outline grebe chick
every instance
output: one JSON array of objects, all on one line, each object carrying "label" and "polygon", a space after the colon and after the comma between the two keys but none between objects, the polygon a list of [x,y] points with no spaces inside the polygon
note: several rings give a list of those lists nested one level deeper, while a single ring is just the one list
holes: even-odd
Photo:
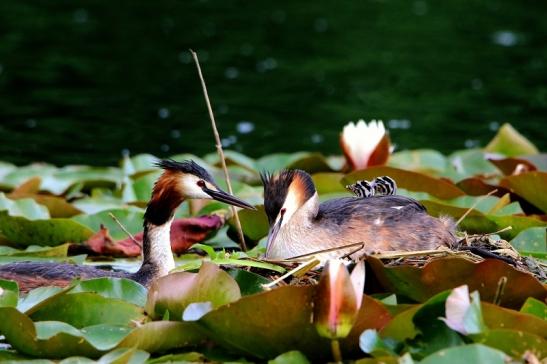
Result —
[{"label": "grebe chick", "polygon": [[[352,257],[356,258],[365,253],[394,250],[402,250],[406,251],[432,249],[442,246],[451,246],[455,241],[453,222],[448,219],[438,219],[428,215],[424,206],[414,199],[397,195],[376,195],[363,198],[350,197],[332,199],[320,204],[317,192],[310,175],[300,170],[285,170],[276,175],[262,174],[264,189],[264,205],[270,226],[267,244],[266,259],[278,260],[290,258],[323,250],[362,242],[365,246],[355,253],[358,246],[325,253],[319,255],[321,260],[343,256],[353,252]],[[384,184],[390,180],[382,180]]]},{"label": "grebe chick", "polygon": [[147,286],[156,278],[166,275],[175,265],[171,249],[170,236],[170,230],[176,208],[186,199],[213,199],[243,208],[254,209],[251,205],[221,190],[207,171],[192,161],[177,162],[172,160],[162,160],[157,163],[164,171],[155,183],[152,194],[144,215],[143,254],[143,261],[139,270],[134,273],[109,271],[89,266],[80,266],[64,263],[22,262],[12,263],[0,266],[0,278],[17,281],[21,291],[25,292],[36,287],[48,285],[61,286],[66,286],[75,278],[85,279],[101,277],[122,277],[131,279]]}]

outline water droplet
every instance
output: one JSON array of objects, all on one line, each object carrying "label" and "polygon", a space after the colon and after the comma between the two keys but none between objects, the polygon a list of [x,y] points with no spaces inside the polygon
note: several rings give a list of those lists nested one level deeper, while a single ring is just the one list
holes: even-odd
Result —
[{"label": "water droplet", "polygon": [[76,10],[73,13],[73,21],[76,23],[82,24],[87,22],[88,20],[88,14],[87,10],[81,8]]},{"label": "water droplet", "polygon": [[160,147],[161,151],[164,152],[168,152],[170,150],[170,146],[166,144],[162,144]]},{"label": "water droplet", "polygon": [[165,119],[169,118],[170,114],[170,112],[168,108],[163,107],[158,110],[158,115],[161,119]]},{"label": "water droplet", "polygon": [[223,147],[228,147],[236,143],[237,142],[237,138],[235,135],[231,135],[225,138],[222,138],[221,143]]},{"label": "water droplet", "polygon": [[270,57],[258,62],[256,67],[258,72],[265,72],[277,68],[278,63],[277,63],[276,59]]},{"label": "water droplet", "polygon": [[180,130],[176,129],[172,129],[174,130],[171,130],[170,134],[173,139],[177,139],[180,138],[181,134]]},{"label": "water droplet", "polygon": [[321,33],[327,31],[328,27],[328,21],[324,18],[316,18],[314,22],[314,28],[316,32]]},{"label": "water droplet", "polygon": [[422,16],[427,14],[428,10],[428,6],[426,2],[424,1],[418,0],[420,1],[415,1],[413,4],[413,11],[415,15]]},{"label": "water droplet", "polygon": [[491,121],[489,124],[489,129],[492,131],[496,131],[498,130],[500,126],[498,121]]},{"label": "water droplet", "polygon": [[505,47],[510,47],[515,46],[518,42],[519,40],[517,34],[511,31],[503,30],[505,31],[498,31],[493,34],[492,38],[494,43]]},{"label": "water droplet", "polygon": [[233,67],[228,67],[225,71],[225,73],[224,74],[227,79],[234,79],[238,78],[239,74],[239,70],[237,68]]},{"label": "water droplet", "polygon": [[471,149],[469,148],[475,148],[480,146],[480,141],[475,139],[466,139],[464,143],[465,148]]},{"label": "water droplet", "polygon": [[25,122],[26,126],[29,128],[35,128],[37,126],[37,122],[36,120],[31,118],[32,119],[27,119]]},{"label": "water droplet", "polygon": [[254,130],[255,126],[254,123],[253,123],[249,121],[241,121],[237,123],[236,128],[238,132],[242,134],[246,134],[250,133]]},{"label": "water droplet", "polygon": [[323,142],[324,138],[321,134],[313,134],[312,133],[311,138],[312,143],[317,144],[319,144]]},{"label": "water droplet", "polygon": [[482,79],[476,78],[471,81],[471,86],[473,90],[478,91],[482,89],[483,85]]},{"label": "water droplet", "polygon": [[388,127],[391,129],[409,129],[411,126],[411,121],[407,119],[392,119],[388,121]]}]

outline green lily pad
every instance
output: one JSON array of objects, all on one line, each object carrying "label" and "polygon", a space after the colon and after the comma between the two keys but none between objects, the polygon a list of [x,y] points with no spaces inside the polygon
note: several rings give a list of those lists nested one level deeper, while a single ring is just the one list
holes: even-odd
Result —
[{"label": "green lily pad", "polygon": [[169,317],[175,320],[181,320],[183,313],[189,304],[197,302],[210,302],[212,309],[238,300],[241,296],[239,287],[235,280],[227,273],[223,271],[216,265],[209,262],[203,262],[198,273],[181,272],[177,272],[161,278],[155,281],[149,289],[148,298],[146,305],[146,312],[152,317],[162,317],[167,310],[169,313]]},{"label": "green lily pad", "polygon": [[485,151],[503,154],[510,157],[522,155],[537,154],[539,153],[537,147],[515,129],[508,123],[504,123],[498,131],[496,135],[485,148]]},{"label": "green lily pad", "polygon": [[516,237],[511,240],[511,245],[520,252],[540,252],[545,253],[547,250],[547,227],[533,227],[521,231]]},{"label": "green lily pad", "polygon": [[455,181],[476,176],[490,175],[499,173],[496,167],[493,166],[488,160],[488,155],[483,150],[475,149],[470,149],[466,150],[458,151],[451,154],[448,159],[448,168],[445,174],[445,176],[450,178]]},{"label": "green lily pad", "polygon": [[492,348],[498,349],[515,358],[521,358],[527,351],[531,351],[533,353],[539,358],[545,358],[547,355],[547,341],[540,336],[519,330],[499,329],[490,330],[482,334],[478,337],[474,338],[474,341]]},{"label": "green lily pad", "polygon": [[147,360],[149,358],[150,354],[144,351],[133,348],[120,348],[112,351],[102,356],[97,362],[97,364],[144,364]]},{"label": "green lily pad", "polygon": [[[240,220],[242,229],[245,235],[252,240],[257,241],[268,234],[269,226],[268,220],[264,209],[264,205],[258,205],[256,211],[245,209],[241,209],[237,212]],[[229,220],[231,226],[235,227],[235,222],[233,218]]]},{"label": "green lily pad", "polygon": [[547,305],[544,303],[534,298],[530,297],[525,302],[521,308],[520,312],[533,315],[547,321]]},{"label": "green lily pad", "polygon": [[132,157],[124,157],[121,162],[121,168],[124,175],[129,176],[133,176],[158,169],[154,164],[160,159],[150,154],[139,154]]},{"label": "green lily pad", "polygon": [[0,279],[0,307],[16,307],[18,302],[19,296],[19,290],[17,282],[6,280]]},{"label": "green lily pad", "polygon": [[5,246],[0,246],[0,256],[8,256],[35,257],[67,257],[68,252],[69,244],[64,244],[53,247],[49,247],[37,246],[32,245],[23,250],[21,250]]},{"label": "green lily pad", "polygon": [[517,194],[525,199],[533,205],[537,207],[547,214],[547,195],[546,191],[547,181],[547,172],[542,172],[536,171],[505,177],[499,184],[504,187],[509,188]]},{"label": "green lily pad", "polygon": [[354,183],[358,180],[371,180],[379,176],[390,176],[396,181],[397,186],[411,191],[426,192],[438,198],[448,200],[464,195],[466,194],[453,184],[445,180],[434,178],[423,174],[385,166],[376,166],[348,174],[342,181],[345,185]]},{"label": "green lily pad", "polygon": [[507,283],[500,304],[505,307],[519,308],[528,297],[534,297],[540,300],[547,298],[547,289],[534,277],[526,273],[517,270],[508,264],[496,259],[486,259],[478,264],[461,257],[446,257],[433,260],[421,268],[410,266],[385,267],[380,260],[370,257],[367,260],[376,277],[386,291],[402,295],[419,302],[423,302],[438,293],[467,283],[470,291],[478,290],[482,299],[486,301],[492,301],[496,295],[498,281],[503,277],[507,277]]},{"label": "green lily pad", "polygon": [[308,364],[310,363],[308,359],[301,352],[297,351],[290,351],[277,356],[275,359],[268,361],[268,364]]},{"label": "green lily pad", "polygon": [[70,287],[63,289],[59,287],[47,286],[45,287],[40,287],[32,290],[22,299],[18,302],[17,307],[19,311],[29,315],[39,309],[49,301],[54,299],[59,296],[63,295],[72,288]]},{"label": "green lily pad", "polygon": [[312,175],[313,182],[319,195],[335,193],[350,193],[344,186],[341,182],[344,176],[343,174],[339,173],[317,173]]},{"label": "green lily pad", "polygon": [[394,153],[389,157],[388,166],[396,168],[403,169],[434,176],[441,175],[447,168],[447,159],[444,155],[437,151],[429,149],[416,149],[418,150],[402,151]]},{"label": "green lily pad", "polygon": [[142,231],[142,227],[144,215],[144,211],[140,208],[131,206],[123,209],[107,210],[90,215],[77,215],[71,219],[79,223],[94,231],[99,231],[101,225],[103,225],[109,230],[111,237],[115,240],[123,240],[128,236],[111,217],[109,214],[113,214],[132,235]]},{"label": "green lily pad", "polygon": [[49,219],[50,215],[48,209],[44,206],[39,204],[32,199],[28,198],[15,200],[7,198],[4,193],[0,192],[0,211],[7,211],[10,216],[19,216],[24,217],[30,220]]},{"label": "green lily pad", "polygon": [[229,269],[228,272],[232,278],[236,281],[240,289],[242,296],[250,295],[264,291],[263,284],[267,284],[271,282],[270,280],[262,276],[255,273],[240,269]]},{"label": "green lily pad", "polygon": [[88,239],[94,233],[89,228],[71,219],[59,218],[44,220],[29,220],[25,217],[13,216],[8,215],[7,211],[0,211],[0,230],[7,239],[12,242],[22,246],[34,245],[49,246],[54,246],[69,242],[75,243],[79,243]]},{"label": "green lily pad", "polygon": [[123,278],[102,277],[104,278],[98,278],[86,280],[78,282],[70,292],[72,293],[83,292],[94,292],[104,297],[122,300],[144,308],[147,296],[147,289],[135,281]]},{"label": "green lily pad", "polygon": [[488,328],[492,330],[497,329],[507,329],[527,332],[541,337],[547,340],[547,321],[531,314],[519,312],[514,310],[505,308],[489,303],[483,301],[481,304],[481,312],[482,310],[484,320]]},{"label": "green lily pad", "polygon": [[507,356],[502,352],[498,350],[490,348],[481,344],[471,344],[469,345],[464,345],[440,350],[422,360],[419,364],[442,364],[465,363],[478,363],[503,364],[507,362]]}]

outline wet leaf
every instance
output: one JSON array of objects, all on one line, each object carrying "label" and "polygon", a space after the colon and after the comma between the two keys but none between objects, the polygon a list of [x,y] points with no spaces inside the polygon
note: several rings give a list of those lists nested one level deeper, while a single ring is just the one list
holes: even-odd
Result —
[{"label": "wet leaf", "polygon": [[6,280],[0,279],[0,307],[16,307],[18,302],[19,296],[19,290],[17,282],[13,281]]},{"label": "wet leaf", "polygon": [[388,162],[388,166],[396,168],[403,169],[435,176],[440,175],[447,169],[447,159],[444,155],[437,151],[428,149],[416,149],[418,150],[401,151],[392,154]]},{"label": "wet leaf", "polygon": [[520,252],[547,252],[547,227],[533,227],[521,231],[516,237],[511,240],[511,245]]},{"label": "wet leaf", "polygon": [[0,211],[0,229],[5,237],[12,242],[23,246],[30,245],[53,246],[68,242],[77,243],[84,241],[94,233],[85,226],[77,222],[70,219],[59,218],[44,220],[28,220],[27,218],[16,216],[9,216],[6,211]]},{"label": "wet leaf", "polygon": [[24,217],[30,220],[47,219],[50,217],[49,213],[46,207],[41,205],[37,203],[33,200],[28,198],[24,199],[14,200],[6,197],[4,193],[0,192],[0,211],[6,211],[11,216],[17,216]]},{"label": "wet leaf", "polygon": [[535,206],[547,213],[547,195],[545,192],[545,186],[547,186],[547,172],[541,172],[537,171],[506,177],[500,181],[500,185],[509,188],[517,194],[522,197]]},{"label": "wet leaf", "polygon": [[[264,209],[264,205],[258,205],[256,211],[245,209],[241,209],[237,212],[241,223],[242,229],[245,235],[252,240],[256,241],[260,239],[268,234],[269,225],[267,217]],[[229,222],[232,226],[235,226],[235,221],[231,218]]]},{"label": "wet leaf", "polygon": [[437,293],[462,285],[467,284],[471,291],[478,290],[482,299],[491,302],[495,296],[499,280],[503,277],[507,277],[507,283],[500,304],[505,307],[519,308],[528,297],[534,297],[540,300],[547,298],[547,288],[531,275],[517,270],[508,264],[496,259],[487,259],[476,264],[464,258],[454,257],[436,258],[421,268],[410,266],[402,266],[386,267],[377,259],[370,257],[367,260],[376,277],[386,291],[405,296],[419,302],[423,302]]},{"label": "wet leaf", "polygon": [[539,152],[537,148],[526,138],[515,129],[508,123],[504,123],[498,131],[496,135],[484,149],[489,152],[500,153],[510,157],[521,155],[538,154]]},{"label": "wet leaf", "polygon": [[127,207],[123,209],[108,210],[88,215],[79,215],[72,218],[72,220],[76,221],[94,231],[99,231],[101,225],[105,226],[109,231],[112,237],[116,240],[123,240],[128,236],[110,216],[110,213],[114,215],[131,234],[135,234],[142,231],[142,224],[144,215],[144,211],[142,209],[135,207]]},{"label": "wet leaf", "polygon": [[396,182],[398,187],[413,191],[417,191],[426,192],[436,197],[443,199],[450,199],[465,195],[464,192],[453,184],[445,180],[437,179],[423,174],[385,166],[378,166],[374,167],[370,167],[366,169],[348,174],[342,181],[345,185],[354,183],[358,180],[371,180],[379,176],[391,176]]},{"label": "wet leaf", "polygon": [[176,320],[180,320],[184,311],[189,304],[195,302],[211,302],[213,309],[237,300],[241,297],[239,287],[235,281],[225,272],[219,269],[219,267],[209,262],[204,262],[201,267],[199,273],[180,272],[174,273],[156,280],[151,286],[149,290],[146,306],[146,312],[152,317],[161,317],[165,311],[169,311],[170,317]]},{"label": "wet leaf", "polygon": [[268,361],[268,364],[308,364],[310,363],[306,357],[305,356],[305,355],[298,351],[290,351],[288,352],[280,355],[275,358],[275,359]]},{"label": "wet leaf", "polygon": [[80,281],[75,286],[70,292],[72,293],[83,292],[94,292],[104,297],[122,300],[144,308],[147,296],[147,288],[132,280],[121,278],[102,277],[104,278],[98,278]]},{"label": "wet leaf", "polygon": [[523,356],[525,352],[530,351],[534,353],[539,358],[545,358],[547,355],[547,341],[539,336],[519,330],[499,329],[490,330],[473,339],[474,341],[492,348],[500,350],[515,358],[519,358]]},{"label": "wet leaf", "polygon": [[525,302],[522,307],[521,306],[520,312],[533,315],[540,318],[544,320],[547,320],[547,305],[544,303],[534,298],[530,297]]},{"label": "wet leaf", "polygon": [[505,364],[507,357],[503,352],[480,344],[473,344],[469,345],[464,345],[441,350],[427,357],[420,362],[420,364],[442,364],[465,363],[478,363],[501,364]]}]

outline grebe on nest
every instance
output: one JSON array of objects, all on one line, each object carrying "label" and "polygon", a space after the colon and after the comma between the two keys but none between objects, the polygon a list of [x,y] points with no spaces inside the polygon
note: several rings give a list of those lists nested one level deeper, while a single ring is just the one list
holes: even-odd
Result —
[{"label": "grebe on nest", "polygon": [[143,261],[139,270],[133,273],[114,271],[109,271],[88,266],[81,266],[64,263],[22,262],[12,263],[0,266],[0,278],[17,281],[22,292],[41,286],[66,286],[75,278],[87,279],[102,277],[120,277],[132,279],[148,287],[152,280],[165,275],[175,267],[170,241],[170,229],[176,208],[186,199],[213,199],[243,208],[254,209],[251,205],[221,190],[207,171],[192,161],[177,162],[172,160],[164,160],[157,163],[164,171],[155,184],[144,215],[143,256]]},{"label": "grebe on nest", "polygon": [[[356,197],[338,198],[319,203],[318,195],[310,175],[300,170],[285,170],[276,175],[263,174],[262,179],[264,186],[264,205],[270,226],[267,244],[266,259],[276,260],[287,259],[327,249],[345,246],[362,242],[364,247],[356,252],[356,246],[320,254],[321,259],[343,256],[353,252],[352,257],[358,257],[366,253],[394,250],[402,250],[406,251],[432,249],[442,246],[451,246],[455,241],[454,226],[450,219],[439,219],[428,215],[424,206],[414,199],[397,195],[390,195],[396,186],[388,186],[391,180],[381,177],[373,182],[378,190],[378,194],[368,194],[364,191],[355,193],[362,198]],[[362,188],[358,186],[348,186],[348,188]]]}]

